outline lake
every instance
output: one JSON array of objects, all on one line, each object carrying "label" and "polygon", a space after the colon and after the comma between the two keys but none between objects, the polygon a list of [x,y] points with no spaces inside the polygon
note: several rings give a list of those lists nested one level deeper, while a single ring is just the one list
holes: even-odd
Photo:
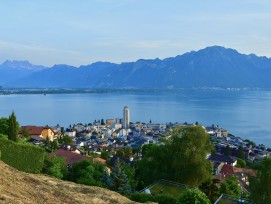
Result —
[{"label": "lake", "polygon": [[79,123],[91,123],[96,119],[101,119],[118,118],[122,117],[122,111],[124,106],[130,106],[131,122],[148,122],[152,119],[152,123],[186,122],[193,123],[197,121],[204,125],[208,125],[217,124],[226,129],[231,133],[238,136],[271,146],[271,91],[221,91],[211,90],[189,91],[147,92],[123,92],[79,94],[50,94],[0,95],[0,117],[7,117],[14,110],[20,125],[54,125],[59,124],[65,127]]}]

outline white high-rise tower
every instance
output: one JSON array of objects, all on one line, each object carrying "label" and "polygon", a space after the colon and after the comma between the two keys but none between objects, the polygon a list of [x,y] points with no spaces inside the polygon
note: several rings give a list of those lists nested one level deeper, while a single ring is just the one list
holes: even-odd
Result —
[{"label": "white high-rise tower", "polygon": [[129,106],[125,106],[123,110],[123,127],[124,129],[128,129],[129,128],[130,120],[130,111],[128,107]]}]

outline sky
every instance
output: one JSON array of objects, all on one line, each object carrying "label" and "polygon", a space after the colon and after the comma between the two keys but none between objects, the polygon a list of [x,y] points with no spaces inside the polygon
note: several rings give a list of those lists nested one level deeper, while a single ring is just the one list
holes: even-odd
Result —
[{"label": "sky", "polygon": [[49,66],[56,64],[67,64],[75,66],[90,64],[99,61],[108,61],[117,63],[147,59],[173,57],[194,50],[198,50],[209,46],[218,45],[235,49],[244,54],[254,53],[261,56],[271,57],[271,0],[161,0],[28,0],[0,0],[0,64],[7,60],[27,60],[34,64]]}]

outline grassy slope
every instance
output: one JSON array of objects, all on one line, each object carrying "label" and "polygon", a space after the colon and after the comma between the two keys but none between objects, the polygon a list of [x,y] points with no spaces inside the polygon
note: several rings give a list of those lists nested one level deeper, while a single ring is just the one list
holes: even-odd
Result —
[{"label": "grassy slope", "polygon": [[32,174],[21,172],[11,167],[0,161],[0,204],[5,203],[12,203],[21,204],[34,203],[38,204],[51,203],[70,203],[74,204],[79,203],[99,204],[110,203],[110,204],[119,203],[123,204],[127,203],[136,203],[131,201],[127,198],[115,192],[109,191],[109,190],[97,187],[86,186],[60,180],[43,175],[36,174]]}]

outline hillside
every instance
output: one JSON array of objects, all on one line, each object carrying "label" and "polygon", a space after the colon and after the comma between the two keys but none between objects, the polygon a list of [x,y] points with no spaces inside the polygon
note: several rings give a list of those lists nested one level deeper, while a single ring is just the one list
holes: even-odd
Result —
[{"label": "hillside", "polygon": [[38,72],[44,69],[48,69],[48,68],[43,66],[37,65],[32,65],[30,62],[26,61],[11,61],[7,60],[2,64],[0,66],[0,85],[14,81],[15,81],[28,76],[36,72]]},{"label": "hillside", "polygon": [[123,204],[136,203],[131,201],[127,198],[115,192],[110,191],[106,189],[81,185],[70,182],[59,180],[54,178],[48,177],[44,175],[32,174],[21,172],[11,167],[0,161],[0,204],[5,203],[15,204],[20,204],[34,203],[38,204],[51,203],[70,203],[75,204],[80,203],[107,204]]},{"label": "hillside", "polygon": [[[137,89],[144,88],[152,89],[183,88],[271,88],[271,81],[269,76],[271,75],[271,59],[266,57],[259,57],[253,54],[248,55],[242,54],[233,49],[216,46],[212,46],[196,51],[188,52],[184,54],[164,59],[140,59],[134,62],[117,64],[106,62],[99,62],[84,66],[76,67],[65,65],[58,65],[30,73],[23,77],[17,78],[12,81],[6,82],[0,79],[0,86],[6,87],[23,88],[79,88],[110,89],[133,88]],[[20,63],[12,63],[13,67],[9,74],[12,74],[12,70]]]}]

